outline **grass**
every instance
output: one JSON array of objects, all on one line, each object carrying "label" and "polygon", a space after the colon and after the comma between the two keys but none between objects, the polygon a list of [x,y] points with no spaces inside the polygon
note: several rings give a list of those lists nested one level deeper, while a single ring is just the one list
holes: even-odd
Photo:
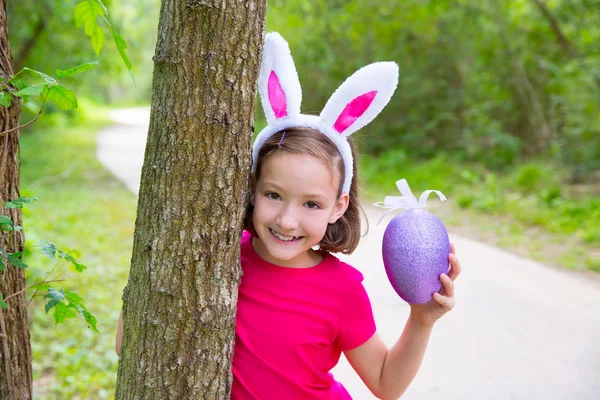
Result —
[{"label": "grass", "polygon": [[26,231],[26,260],[30,267],[27,271],[28,284],[39,281],[54,264],[42,255],[36,246],[39,240],[50,240],[60,249],[77,249],[81,254],[80,262],[89,267],[83,273],[77,273],[64,262],[57,265],[53,277],[65,277],[65,282],[53,283],[54,287],[76,292],[82,297],[87,308],[98,320],[98,334],[92,331],[81,317],[56,325],[50,314],[45,315],[43,298],[37,297],[29,307],[34,378],[34,397],[40,399],[112,399],[115,384],[118,359],[114,350],[115,330],[121,306],[121,295],[129,272],[136,203],[136,199],[102,167],[95,157],[95,134],[108,123],[101,110],[94,110],[94,118],[89,117],[83,125],[69,120],[64,128],[56,127],[47,128],[38,123],[21,135],[21,196],[39,199],[24,209],[24,227]]},{"label": "grass", "polygon": [[550,265],[584,271],[600,272],[600,213],[600,199],[597,194],[599,189],[593,185],[577,186],[564,184],[567,178],[559,168],[545,161],[529,162],[509,169],[500,174],[494,173],[473,165],[462,165],[444,154],[427,161],[416,162],[401,151],[390,151],[375,159],[365,155],[361,160],[362,179],[368,189],[364,196],[369,200],[380,201],[384,198],[379,193],[390,195],[400,195],[394,184],[397,179],[406,178],[416,196],[428,189],[440,189],[450,200],[439,206],[436,195],[430,196],[432,206],[443,221],[455,232],[474,237],[518,254],[538,260]]}]

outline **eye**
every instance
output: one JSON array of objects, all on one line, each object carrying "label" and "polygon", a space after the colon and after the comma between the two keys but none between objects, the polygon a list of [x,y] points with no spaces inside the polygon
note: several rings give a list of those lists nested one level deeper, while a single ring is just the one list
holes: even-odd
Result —
[{"label": "eye", "polygon": [[279,200],[280,198],[280,196],[276,193],[268,193],[267,192],[266,197],[272,200]]},{"label": "eye", "polygon": [[320,209],[320,208],[319,204],[316,203],[311,201],[307,201],[309,202],[305,203],[306,207],[310,209]]}]

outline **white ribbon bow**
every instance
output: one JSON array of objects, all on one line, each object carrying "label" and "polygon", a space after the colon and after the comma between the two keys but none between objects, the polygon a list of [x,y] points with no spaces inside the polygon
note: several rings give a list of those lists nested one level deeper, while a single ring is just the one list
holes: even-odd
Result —
[{"label": "white ribbon bow", "polygon": [[383,202],[377,202],[372,205],[383,208],[388,208],[392,209],[382,215],[377,224],[378,226],[387,214],[399,209],[403,209],[424,208],[426,205],[428,196],[433,192],[437,194],[441,201],[445,201],[446,199],[445,195],[440,191],[436,190],[427,190],[421,194],[418,200],[416,198],[413,194],[405,178],[395,182],[402,196],[386,196]]}]

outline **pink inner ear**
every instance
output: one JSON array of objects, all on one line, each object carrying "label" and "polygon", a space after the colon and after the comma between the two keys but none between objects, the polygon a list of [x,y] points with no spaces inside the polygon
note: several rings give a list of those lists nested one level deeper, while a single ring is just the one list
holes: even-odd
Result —
[{"label": "pink inner ear", "polygon": [[334,129],[341,134],[359,118],[363,115],[365,111],[369,108],[377,93],[377,91],[372,91],[357,97],[350,102],[344,109],[334,124]]},{"label": "pink inner ear", "polygon": [[269,101],[277,119],[287,116],[287,107],[285,94],[278,78],[274,71],[271,71],[268,82],[268,91]]}]

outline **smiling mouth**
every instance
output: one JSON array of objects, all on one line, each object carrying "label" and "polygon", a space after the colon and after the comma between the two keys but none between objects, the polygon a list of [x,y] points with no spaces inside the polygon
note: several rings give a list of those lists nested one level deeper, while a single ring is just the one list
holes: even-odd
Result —
[{"label": "smiling mouth", "polygon": [[270,228],[269,229],[273,236],[282,241],[289,242],[295,241],[300,239],[303,237],[301,236],[288,236],[282,235],[275,231]]}]

